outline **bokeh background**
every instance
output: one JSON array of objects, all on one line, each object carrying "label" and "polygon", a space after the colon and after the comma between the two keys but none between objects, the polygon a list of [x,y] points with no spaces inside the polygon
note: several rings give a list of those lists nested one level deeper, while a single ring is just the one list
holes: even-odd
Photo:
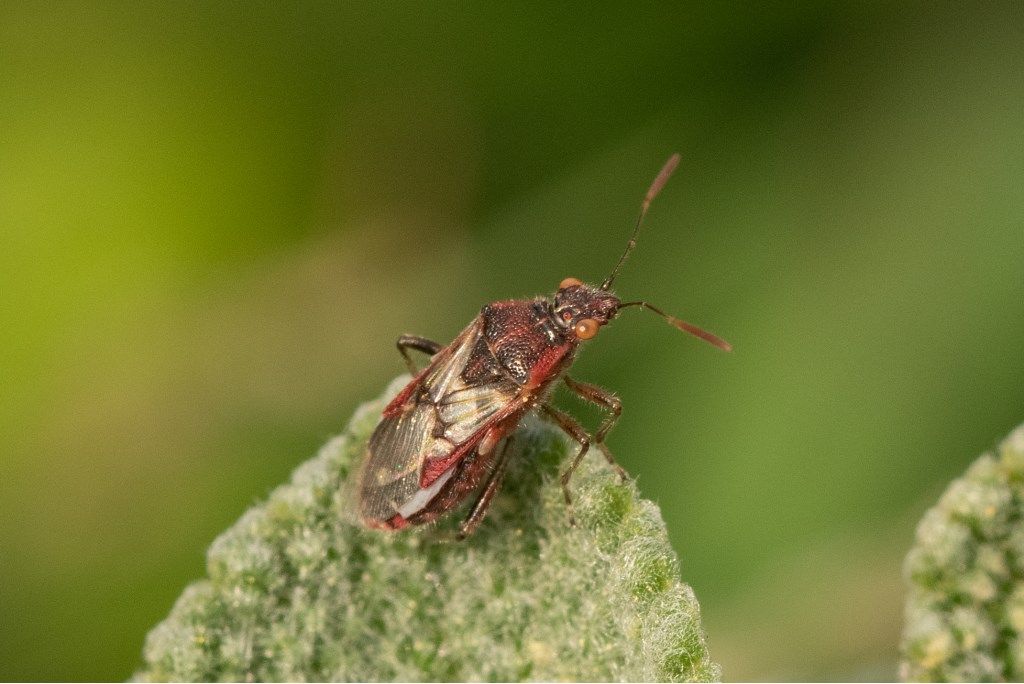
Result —
[{"label": "bokeh background", "polygon": [[[688,580],[702,602],[711,648],[727,679],[894,678],[902,599],[900,566],[917,520],[949,480],[1024,418],[1024,14],[1018,3],[844,3],[534,6],[350,3],[40,3],[3,2],[0,19],[0,679],[123,679],[136,667],[145,632],[166,614],[185,583],[201,575],[208,542],[343,427],[349,414],[403,369],[392,342],[403,331],[448,340],[489,300],[550,292],[564,276],[602,279],[620,253],[646,186],[671,151],[684,161],[651,212],[637,249],[616,284],[623,297],[648,299],[731,340],[731,356],[672,331],[654,316],[630,311],[588,347],[573,375],[618,390],[627,408],[609,442],[646,495],[660,503]],[[593,425],[598,415],[563,395],[560,402]]]}]

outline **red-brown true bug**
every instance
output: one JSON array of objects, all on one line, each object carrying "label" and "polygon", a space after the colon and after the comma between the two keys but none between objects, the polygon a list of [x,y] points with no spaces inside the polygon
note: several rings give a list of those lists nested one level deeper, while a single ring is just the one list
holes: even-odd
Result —
[{"label": "red-brown true bug", "polygon": [[[387,406],[368,443],[358,486],[358,508],[364,525],[388,531],[430,522],[454,508],[479,487],[479,494],[461,528],[460,537],[467,537],[479,526],[500,484],[507,465],[507,449],[496,447],[513,432],[527,411],[538,410],[579,443],[579,451],[561,477],[561,485],[572,522],[569,480],[592,443],[624,480],[626,475],[605,444],[605,438],[621,413],[621,403],[613,394],[597,386],[573,380],[566,375],[582,341],[590,339],[624,308],[634,306],[651,310],[676,327],[727,351],[731,346],[713,334],[671,316],[643,301],[623,302],[610,291],[616,275],[633,247],[646,211],[680,161],[675,154],[665,164],[647,192],[629,242],[610,275],[597,288],[572,277],[562,281],[553,299],[511,300],[488,303],[481,312],[447,347],[418,336],[404,335],[396,343],[414,378]],[[606,410],[608,414],[593,437],[569,416],[547,402],[559,378],[578,395]],[[417,372],[407,350],[414,349],[433,355],[427,367]]]}]

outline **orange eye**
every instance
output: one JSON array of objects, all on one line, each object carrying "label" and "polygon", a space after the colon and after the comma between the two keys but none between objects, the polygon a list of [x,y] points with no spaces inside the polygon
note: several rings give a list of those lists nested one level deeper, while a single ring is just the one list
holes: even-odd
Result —
[{"label": "orange eye", "polygon": [[578,279],[572,277],[568,277],[563,280],[559,285],[559,290],[564,289],[570,287],[582,285],[582,282]]},{"label": "orange eye", "polygon": [[598,323],[595,319],[588,318],[578,321],[574,328],[574,332],[579,339],[586,340],[593,338],[597,333],[600,327]]}]

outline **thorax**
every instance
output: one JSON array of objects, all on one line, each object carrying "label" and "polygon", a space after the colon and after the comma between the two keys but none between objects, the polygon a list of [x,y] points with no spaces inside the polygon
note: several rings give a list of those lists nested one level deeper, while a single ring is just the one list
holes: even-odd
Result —
[{"label": "thorax", "polygon": [[484,307],[480,314],[483,320],[483,328],[480,340],[491,362],[496,367],[488,368],[484,359],[476,359],[477,371],[499,372],[527,389],[541,392],[571,364],[578,342],[556,323],[551,316],[548,303],[542,299],[529,300],[511,300],[491,303]]}]

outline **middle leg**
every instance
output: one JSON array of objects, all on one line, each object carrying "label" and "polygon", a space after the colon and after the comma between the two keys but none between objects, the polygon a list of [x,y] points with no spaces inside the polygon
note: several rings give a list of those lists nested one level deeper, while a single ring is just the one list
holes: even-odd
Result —
[{"label": "middle leg", "polygon": [[560,481],[564,498],[568,511],[570,525],[576,525],[572,507],[572,498],[569,488],[569,482],[588,450],[591,442],[591,438],[582,426],[569,415],[547,404],[541,404],[540,409],[550,418],[565,432],[581,446],[570,465],[560,476]]},{"label": "middle leg", "polygon": [[565,375],[563,380],[570,389],[580,397],[605,409],[608,413],[594,437],[594,446],[599,449],[620,477],[621,481],[625,482],[628,478],[626,471],[616,462],[605,442],[605,437],[621,416],[622,406],[621,400],[609,391],[593,384],[576,381]]}]

